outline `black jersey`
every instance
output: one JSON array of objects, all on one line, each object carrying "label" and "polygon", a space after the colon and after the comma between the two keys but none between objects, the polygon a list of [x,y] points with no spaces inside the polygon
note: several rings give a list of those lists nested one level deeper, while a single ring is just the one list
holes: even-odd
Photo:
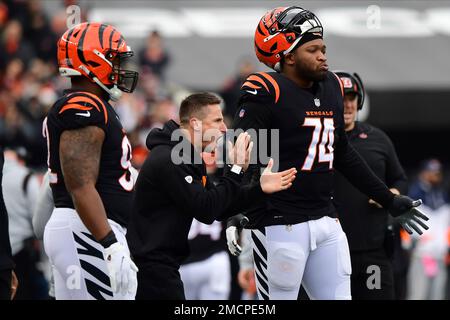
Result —
[{"label": "black jersey", "polygon": [[226,251],[226,243],[225,228],[223,228],[223,222],[215,221],[210,225],[202,223],[195,219],[193,219],[191,227],[188,236],[190,251],[189,255],[183,264],[187,264],[202,261],[219,252]]},{"label": "black jersey", "polygon": [[71,130],[89,126],[97,126],[105,132],[105,138],[103,143],[96,188],[101,198],[106,211],[107,217],[124,226],[127,224],[132,198],[133,182],[130,171],[131,146],[119,119],[113,108],[106,100],[87,92],[69,91],[53,105],[44,121],[43,135],[47,138],[48,148],[48,164],[50,172],[50,180],[54,201],[56,207],[75,208],[71,197],[65,186],[63,174],[61,169],[59,153],[60,136],[64,130]]},{"label": "black jersey", "polygon": [[[328,72],[324,80],[315,82],[311,88],[302,88],[284,75],[274,72],[267,73],[261,72],[249,76],[242,86],[240,99],[233,125],[234,129],[267,129],[273,134],[277,131],[279,135],[278,141],[270,143],[269,151],[280,171],[295,167],[298,173],[290,189],[267,196],[265,203],[261,203],[247,213],[250,219],[249,227],[297,223],[324,216],[336,216],[336,211],[332,203],[334,167],[336,167],[356,179],[355,174],[370,174],[368,167],[348,143],[344,128],[342,88],[341,83],[335,74]],[[368,182],[360,185],[366,192],[379,193],[385,204],[393,198],[385,186],[372,174]],[[262,143],[267,144],[268,140],[259,141],[258,150]]]}]

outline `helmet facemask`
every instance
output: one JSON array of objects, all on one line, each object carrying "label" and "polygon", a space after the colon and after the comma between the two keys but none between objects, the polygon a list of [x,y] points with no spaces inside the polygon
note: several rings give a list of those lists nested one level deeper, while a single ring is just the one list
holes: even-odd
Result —
[{"label": "helmet facemask", "polygon": [[131,65],[129,57],[130,58],[134,55],[133,51],[127,51],[123,52],[110,53],[106,57],[113,56],[112,60],[113,66],[112,72],[110,76],[110,80],[119,89],[124,92],[129,93],[133,92],[137,84],[139,74],[135,71],[130,70],[127,68]]}]

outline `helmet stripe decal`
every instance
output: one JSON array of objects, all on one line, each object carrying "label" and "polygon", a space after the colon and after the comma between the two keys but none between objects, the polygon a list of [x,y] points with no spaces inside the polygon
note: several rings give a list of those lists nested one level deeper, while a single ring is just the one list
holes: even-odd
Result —
[{"label": "helmet stripe decal", "polygon": [[104,48],[103,41],[103,35],[105,30],[107,26],[108,25],[102,24],[101,24],[99,28],[99,42],[101,46],[101,48]]},{"label": "helmet stripe decal", "polygon": [[87,30],[88,31],[90,24],[88,23],[81,36],[78,43],[77,53],[80,60],[83,64],[87,64],[87,62],[84,56],[83,49],[84,41],[86,34]]},{"label": "helmet stripe decal", "polygon": [[271,57],[273,54],[274,53],[269,53],[264,51],[257,46],[257,45],[255,41],[255,47],[260,54],[267,57]]},{"label": "helmet stripe decal", "polygon": [[122,35],[121,34],[118,42],[117,50],[119,50],[120,47],[125,40],[124,39]]},{"label": "helmet stripe decal", "polygon": [[70,59],[69,58],[68,46],[69,42],[74,30],[74,28],[72,28],[69,32],[67,37],[65,47],[66,45],[66,53],[65,51],[67,64],[69,67],[72,67],[72,63]]},{"label": "helmet stripe decal", "polygon": [[260,33],[263,37],[265,35],[261,28],[261,23],[259,23],[257,27],[257,29],[258,33]]},{"label": "helmet stripe decal", "polygon": [[113,27],[111,34],[110,32],[109,43],[109,48],[113,49],[112,48],[112,42],[113,36],[116,32],[114,28]]},{"label": "helmet stripe decal", "polygon": [[280,89],[279,86],[272,76],[264,72],[260,72],[259,74],[260,74],[270,82],[273,86],[275,90],[275,103],[278,102],[279,97],[280,93]]}]

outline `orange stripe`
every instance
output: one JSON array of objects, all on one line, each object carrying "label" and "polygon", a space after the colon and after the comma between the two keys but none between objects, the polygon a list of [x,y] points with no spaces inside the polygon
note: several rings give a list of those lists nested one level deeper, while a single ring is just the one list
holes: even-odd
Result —
[{"label": "orange stripe", "polygon": [[60,110],[59,114],[60,114],[69,109],[83,110],[83,111],[87,110],[91,110],[92,108],[90,107],[82,106],[78,104],[67,104]]},{"label": "orange stripe", "polygon": [[245,86],[255,89],[260,89],[261,87],[254,84],[248,81],[247,81],[242,85],[241,89],[242,88]]},{"label": "orange stripe", "polygon": [[402,241],[402,242],[407,243],[409,243],[411,241],[411,237],[404,229],[400,229],[400,237]]},{"label": "orange stripe", "polygon": [[255,81],[261,83],[269,93],[269,89],[266,83],[259,77],[255,75],[252,75],[246,79],[249,81]]},{"label": "orange stripe", "polygon": [[84,93],[90,96],[95,101],[101,102],[100,103],[103,109],[105,116],[105,124],[107,123],[108,119],[108,114],[105,106],[103,102],[100,98],[93,94],[89,92],[82,91],[82,93]]},{"label": "orange stripe", "polygon": [[275,103],[277,103],[279,98],[280,93],[280,89],[278,84],[277,83],[273,78],[273,77],[268,74],[264,72],[260,72],[259,74],[260,74],[268,80],[273,86],[275,90]]},{"label": "orange stripe", "polygon": [[204,188],[206,185],[207,177],[206,176],[202,176],[202,184]]},{"label": "orange stripe", "polygon": [[344,97],[344,87],[342,82],[340,78],[334,73],[333,73],[338,80],[338,81],[340,85],[342,97]]},{"label": "orange stripe", "polygon": [[447,241],[448,243],[449,248],[450,246],[450,226],[447,231],[448,235]]},{"label": "orange stripe", "polygon": [[95,107],[100,113],[100,110],[98,106],[97,107],[97,102],[96,102],[90,98],[81,96],[76,96],[68,100],[68,103],[83,102],[89,103],[95,106]]}]

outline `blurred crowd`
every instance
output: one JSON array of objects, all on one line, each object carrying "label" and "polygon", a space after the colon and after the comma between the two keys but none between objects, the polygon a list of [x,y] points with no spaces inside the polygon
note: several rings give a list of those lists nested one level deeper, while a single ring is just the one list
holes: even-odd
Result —
[{"label": "blurred crowd", "polygon": [[[68,0],[57,2],[61,10],[50,17],[40,0],[0,0],[0,144],[11,151],[6,157],[3,189],[11,188],[12,192],[4,192],[5,200],[10,218],[10,235],[22,289],[18,291],[18,298],[30,299],[48,298],[48,267],[39,241],[33,237],[31,223],[35,194],[38,190],[42,175],[46,171],[47,151],[46,141],[42,135],[42,123],[50,107],[69,85],[69,79],[58,76],[56,57],[56,42],[67,28],[65,7],[76,2]],[[450,284],[446,275],[450,265],[449,252],[449,234],[450,206],[442,164],[436,159],[423,162],[416,180],[411,179],[410,195],[414,198],[422,198],[428,214],[431,218],[431,229],[420,239],[402,238],[402,248],[406,253],[406,263],[398,265],[410,279],[405,276],[406,292],[401,298],[426,299],[449,299]],[[133,166],[139,169],[148,152],[144,140],[151,128],[160,127],[169,119],[177,119],[179,102],[189,93],[189,88],[184,88],[169,80],[166,73],[171,64],[171,57],[160,34],[157,30],[150,32],[140,48],[135,48],[135,68],[141,74],[135,93],[125,95],[114,105],[133,147]],[[228,126],[234,114],[240,87],[243,81],[256,67],[249,58],[243,57],[238,66],[235,75],[225,80],[223,86],[217,90],[224,102],[224,113]],[[22,174],[24,180],[18,181],[18,171]],[[87,16],[82,7],[82,21]],[[7,197],[15,196],[14,201]]]}]

